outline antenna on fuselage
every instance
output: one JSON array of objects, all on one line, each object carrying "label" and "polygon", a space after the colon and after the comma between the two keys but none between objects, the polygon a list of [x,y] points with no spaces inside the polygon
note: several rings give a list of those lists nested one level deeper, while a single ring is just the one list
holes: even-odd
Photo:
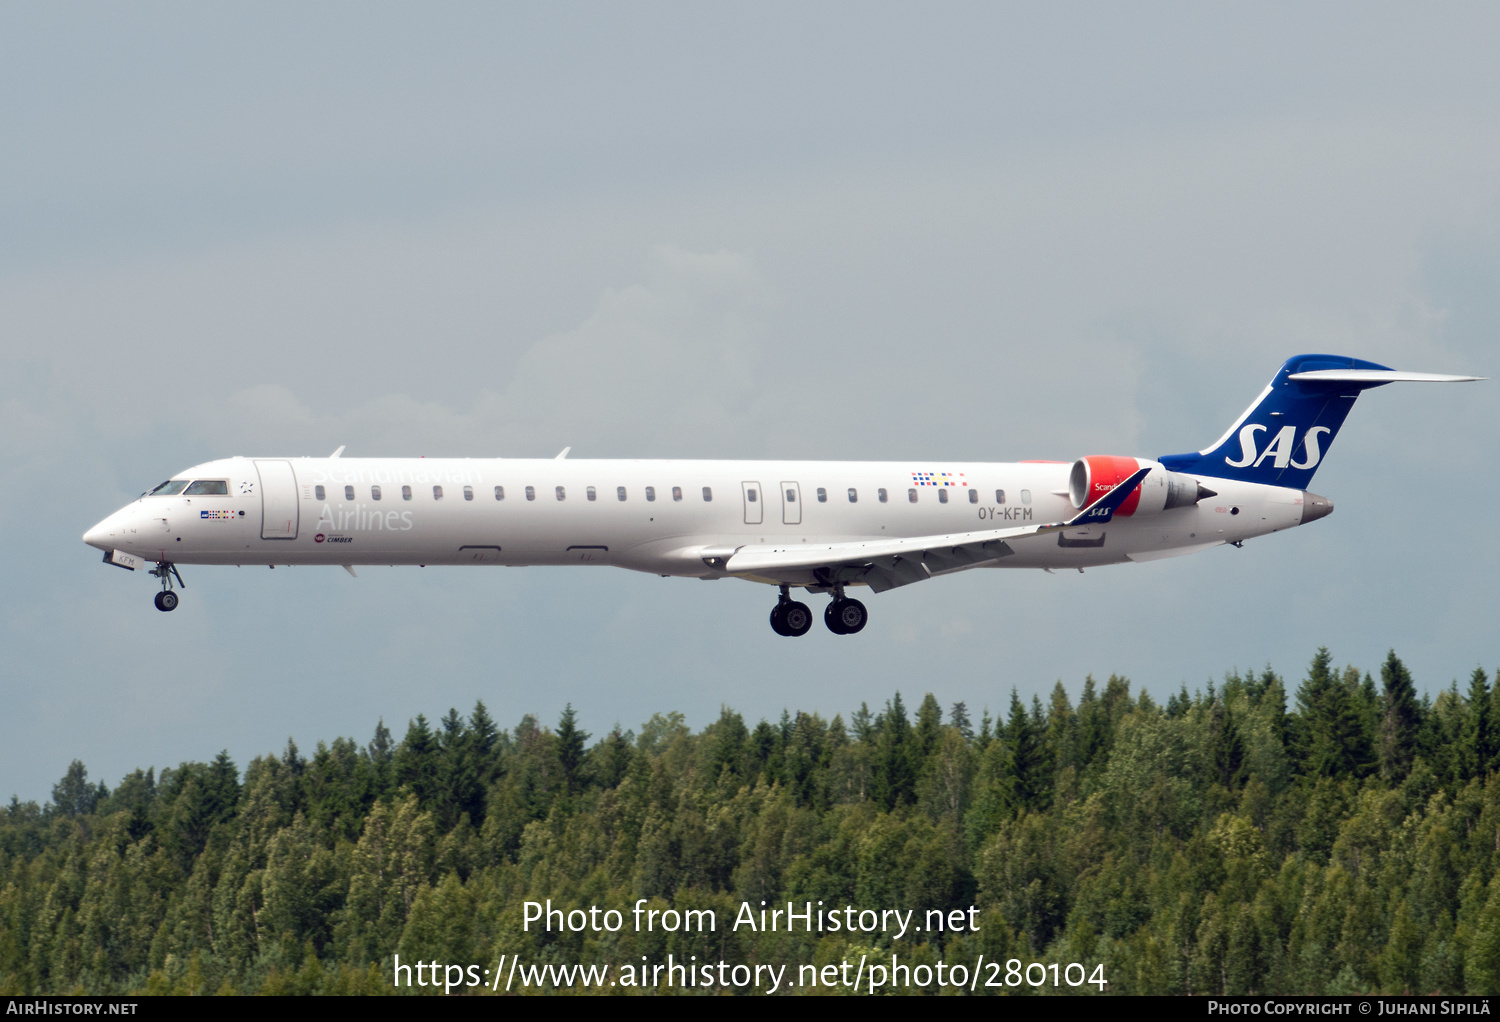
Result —
[{"label": "antenna on fuselage", "polygon": [[345,449],[345,445],[340,445],[330,456],[330,458],[339,458]]},{"label": "antenna on fuselage", "polygon": [[563,449],[555,458],[554,460],[562,460],[566,458],[571,450],[571,445]]}]

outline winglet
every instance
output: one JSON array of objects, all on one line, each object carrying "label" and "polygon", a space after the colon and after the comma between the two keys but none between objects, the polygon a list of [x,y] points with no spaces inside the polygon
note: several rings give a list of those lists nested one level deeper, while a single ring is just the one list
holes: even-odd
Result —
[{"label": "winglet", "polygon": [[571,450],[571,445],[563,449],[555,458],[554,460],[562,460],[566,458]]},{"label": "winglet", "polygon": [[345,445],[341,445],[329,456],[331,459],[340,457],[345,449]]},{"label": "winglet", "polygon": [[1127,479],[1096,500],[1066,523],[1069,526],[1106,523],[1110,521],[1117,510],[1150,472],[1151,467],[1139,469]]}]

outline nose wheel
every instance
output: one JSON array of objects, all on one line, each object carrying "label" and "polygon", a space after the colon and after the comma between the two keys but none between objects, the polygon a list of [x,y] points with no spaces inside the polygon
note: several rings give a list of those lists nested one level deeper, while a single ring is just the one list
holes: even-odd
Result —
[{"label": "nose wheel", "polygon": [[778,635],[794,637],[805,635],[811,628],[813,618],[811,610],[804,604],[790,599],[788,587],[782,586],[781,591],[781,599],[770,614],[771,627]]},{"label": "nose wheel", "polygon": [[179,597],[173,588],[173,581],[175,577],[176,584],[185,588],[184,583],[174,564],[161,560],[150,573],[161,580],[162,590],[154,597],[154,603],[157,609],[164,612],[170,612],[178,606]]}]

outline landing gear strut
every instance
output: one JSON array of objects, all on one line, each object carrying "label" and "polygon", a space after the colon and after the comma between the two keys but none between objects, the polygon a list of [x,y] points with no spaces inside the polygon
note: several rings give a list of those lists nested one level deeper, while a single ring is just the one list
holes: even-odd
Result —
[{"label": "landing gear strut", "polygon": [[847,635],[856,633],[863,629],[868,619],[867,610],[861,602],[844,596],[842,584],[835,589],[835,597],[825,610],[825,623],[829,630],[835,634]]},{"label": "landing gear strut", "polygon": [[771,627],[779,635],[791,637],[802,636],[810,630],[813,618],[810,610],[805,604],[794,601],[790,598],[788,586],[784,585],[780,587],[780,599],[770,616]]},{"label": "landing gear strut", "polygon": [[153,599],[158,611],[169,612],[175,609],[180,601],[178,595],[173,588],[173,577],[179,586],[186,587],[174,564],[160,560],[150,574],[161,579],[162,589]]}]

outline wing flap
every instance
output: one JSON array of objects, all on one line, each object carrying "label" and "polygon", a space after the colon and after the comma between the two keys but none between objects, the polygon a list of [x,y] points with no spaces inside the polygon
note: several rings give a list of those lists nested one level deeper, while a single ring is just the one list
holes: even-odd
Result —
[{"label": "wing flap", "polygon": [[934,570],[948,570],[1006,556],[1013,552],[1002,541],[1060,529],[1067,526],[1061,524],[1035,525],[984,532],[844,543],[790,546],[754,545],[742,547],[727,559],[723,570],[735,574],[752,573],[782,569],[828,567],[854,563],[879,564],[894,572],[896,561],[923,563],[943,562],[941,567],[934,565]]}]

